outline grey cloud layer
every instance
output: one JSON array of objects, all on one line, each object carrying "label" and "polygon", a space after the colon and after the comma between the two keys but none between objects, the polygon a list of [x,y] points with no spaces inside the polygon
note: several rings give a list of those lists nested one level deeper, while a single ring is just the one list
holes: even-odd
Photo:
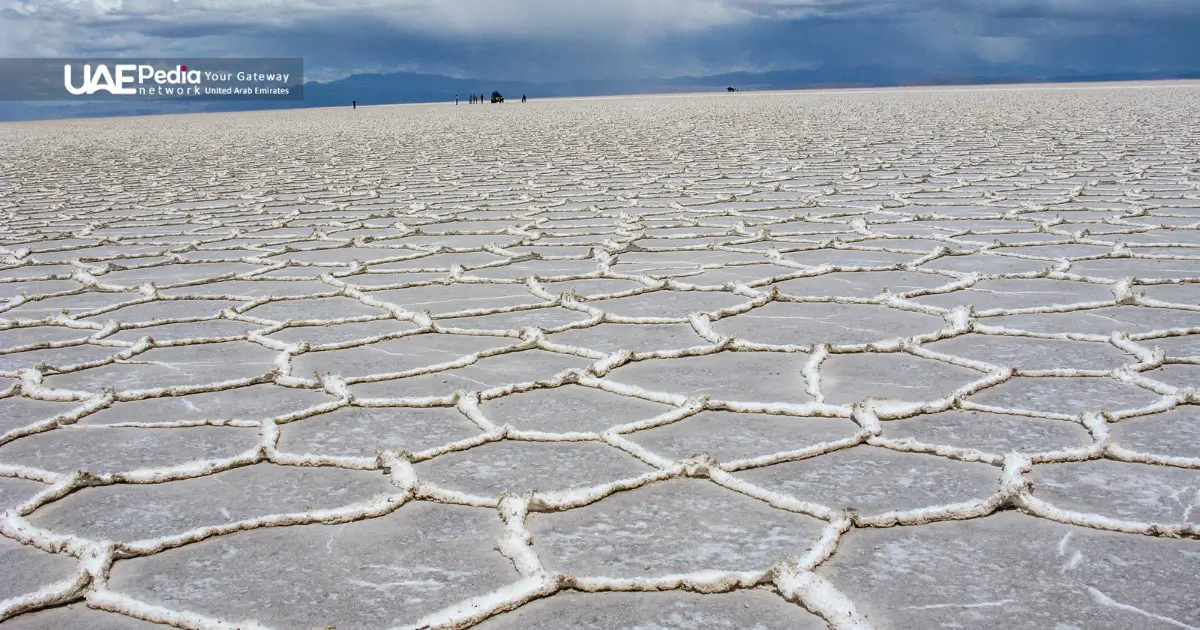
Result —
[{"label": "grey cloud layer", "polygon": [[[0,0],[0,54],[7,56],[110,55],[303,55],[317,65],[342,68],[404,68],[463,74],[505,72],[514,77],[526,69],[581,76],[618,65],[623,73],[668,73],[697,69],[800,67],[848,61],[934,67],[959,58],[963,64],[1044,64],[1066,53],[1090,48],[1100,37],[1127,47],[1131,64],[1182,63],[1197,56],[1198,44],[1187,45],[1189,31],[1200,42],[1200,2],[1191,0],[388,0]],[[1094,67],[1107,67],[1102,49],[1097,48]]]},{"label": "grey cloud layer", "polygon": [[8,19],[82,26],[108,26],[202,23],[249,24],[285,28],[307,21],[365,15],[401,28],[439,34],[512,35],[559,35],[653,29],[658,34],[711,28],[767,19],[799,19],[817,17],[849,18],[876,15],[900,15],[932,10],[983,16],[1010,16],[1092,18],[1200,15],[1200,3],[1189,0],[915,0],[653,0],[393,0],[7,0],[0,3]]}]

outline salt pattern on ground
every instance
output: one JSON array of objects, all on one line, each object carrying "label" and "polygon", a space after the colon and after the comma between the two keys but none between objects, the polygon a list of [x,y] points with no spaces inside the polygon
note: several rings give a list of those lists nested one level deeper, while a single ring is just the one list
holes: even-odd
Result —
[{"label": "salt pattern on ground", "polygon": [[[1195,448],[1200,357],[1200,95],[1195,88],[1115,88],[785,94],[561,101],[500,108],[385,107],[6,125],[0,208],[0,478],[3,537],[77,562],[74,572],[53,582],[5,571],[0,618],[19,622],[68,603],[183,628],[259,628],[224,616],[256,602],[219,602],[200,612],[122,592],[109,578],[124,565],[259,531],[405,517],[420,504],[488,512],[496,527],[477,530],[514,569],[498,586],[454,591],[474,560],[463,555],[444,581],[425,575],[449,602],[414,619],[398,608],[370,627],[451,628],[497,623],[550,601],[572,608],[580,593],[683,591],[695,593],[773,592],[835,629],[897,624],[825,570],[863,531],[928,531],[952,521],[989,522],[1017,513],[1067,527],[1058,552],[1066,558],[1071,532],[1180,540],[1182,554],[1200,554],[1200,453]],[[778,534],[807,537],[800,553],[733,540],[754,568],[690,557],[691,535],[664,525],[653,537],[678,547],[679,568],[655,572],[652,557],[620,552],[626,532],[600,522],[585,541],[541,518],[613,505],[662,523],[703,487],[752,499],[789,522]],[[345,498],[279,496],[280,513],[228,512],[222,521],[103,523],[107,503],[89,508],[94,522],[71,522],[103,490],[228,478],[286,494],[304,470],[382,471],[386,482],[347,476]],[[1186,582],[1145,584],[1181,599],[1180,611],[1150,611],[1088,585],[1091,604],[1126,621],[1195,628],[1200,618]],[[1089,462],[1112,480],[1162,471],[1178,509],[1147,504],[1134,487],[1073,487],[1071,469]],[[981,614],[1015,600],[910,606],[928,624],[955,608]],[[277,610],[260,612],[262,626],[299,623]],[[913,496],[927,474],[937,484]]]}]

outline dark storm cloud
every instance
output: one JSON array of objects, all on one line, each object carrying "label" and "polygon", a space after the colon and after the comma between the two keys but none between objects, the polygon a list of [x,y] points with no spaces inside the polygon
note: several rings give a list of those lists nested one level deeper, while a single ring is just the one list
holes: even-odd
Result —
[{"label": "dark storm cloud", "polygon": [[873,67],[884,73],[1052,75],[1061,72],[1200,71],[1200,1],[1189,0],[503,0],[0,0],[0,54],[11,56],[59,56],[88,54],[302,56],[315,77],[396,70],[534,80],[554,80],[589,77],[698,75],[741,70]]}]

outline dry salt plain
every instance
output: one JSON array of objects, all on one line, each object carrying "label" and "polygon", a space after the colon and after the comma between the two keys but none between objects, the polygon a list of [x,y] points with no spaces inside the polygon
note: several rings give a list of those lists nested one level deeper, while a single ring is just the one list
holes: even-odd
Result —
[{"label": "dry salt plain", "polygon": [[1200,88],[1160,86],[894,91],[576,100],[495,106],[405,106],[17,124],[0,127],[0,509],[0,625],[4,630],[202,628],[695,628],[1200,628]]}]

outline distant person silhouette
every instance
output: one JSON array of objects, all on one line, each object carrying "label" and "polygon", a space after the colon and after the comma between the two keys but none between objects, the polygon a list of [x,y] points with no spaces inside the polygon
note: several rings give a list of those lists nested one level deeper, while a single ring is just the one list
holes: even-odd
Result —
[{"label": "distant person silhouette", "polygon": [[356,101],[354,100],[352,100],[352,109],[356,109]]},{"label": "distant person silhouette", "polygon": [[521,102],[523,103],[527,102],[527,98],[526,95],[522,95],[522,96]]},{"label": "distant person silhouette", "polygon": [[456,94],[455,98],[455,102],[457,106],[459,103],[459,95]]}]

